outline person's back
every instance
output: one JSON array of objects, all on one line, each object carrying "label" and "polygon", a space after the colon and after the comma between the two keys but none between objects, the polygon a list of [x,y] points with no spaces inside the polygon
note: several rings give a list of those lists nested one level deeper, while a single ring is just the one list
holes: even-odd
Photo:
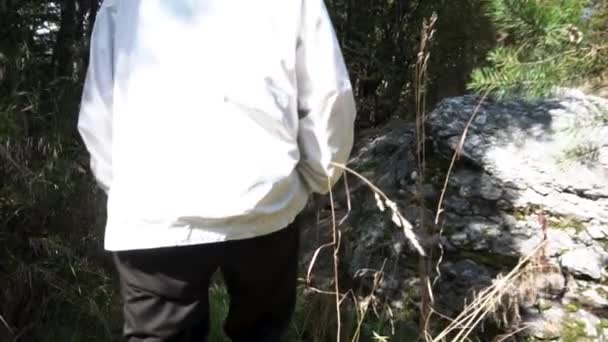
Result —
[{"label": "person's back", "polygon": [[[91,42],[91,55],[78,128],[90,153],[93,174],[108,194],[108,215],[105,249],[117,252],[117,264],[124,282],[151,263],[135,267],[124,259],[135,254],[156,255],[181,246],[200,249],[193,257],[229,258],[211,251],[239,241],[253,245],[251,253],[256,254],[257,238],[278,234],[292,223],[312,192],[325,193],[341,174],[332,162],[345,163],[352,147],[355,108],[347,72],[323,0],[268,0],[256,2],[241,0],[106,0],[99,11]],[[205,277],[227,260],[218,260],[216,264],[203,265]]]}]

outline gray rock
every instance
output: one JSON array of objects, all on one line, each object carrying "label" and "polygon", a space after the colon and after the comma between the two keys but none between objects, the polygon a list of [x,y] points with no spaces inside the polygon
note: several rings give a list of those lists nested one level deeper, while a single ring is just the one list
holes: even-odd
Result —
[{"label": "gray rock", "polygon": [[[536,248],[546,235],[545,255],[551,265],[560,264],[569,277],[565,278],[561,272],[547,274],[532,285],[538,289],[538,296],[550,304],[553,309],[526,318],[538,328],[531,335],[547,332],[552,323],[561,324],[568,319],[584,320],[586,334],[597,321],[590,311],[577,316],[562,307],[559,297],[566,292],[566,299],[583,303],[599,303],[592,308],[603,309],[607,302],[597,280],[602,279],[607,259],[602,247],[608,237],[608,128],[598,125],[582,128],[580,134],[571,134],[571,127],[589,120],[599,109],[608,111],[608,100],[585,95],[574,91],[566,91],[551,99],[536,103],[514,100],[501,102],[485,101],[469,129],[463,152],[450,177],[442,208],[440,227],[444,229],[444,236],[436,240],[441,241],[447,252],[440,267],[441,275],[435,289],[436,300],[440,308],[452,313],[459,309],[471,291],[489,285],[498,271],[508,271],[509,262],[500,262],[502,257],[509,261],[524,257]],[[383,127],[367,133],[358,141],[349,165],[364,175],[396,202],[413,225],[419,226],[419,195],[427,202],[437,202],[452,153],[457,147],[464,128],[479,101],[474,95],[443,100],[428,117],[428,136],[432,141],[429,153],[429,174],[420,175],[416,169],[415,138],[415,124],[396,119]],[[342,235],[344,246],[352,246],[341,260],[352,275],[361,269],[380,269],[386,259],[394,276],[389,285],[391,296],[406,291],[409,279],[401,278],[411,266],[413,250],[405,241],[399,228],[393,225],[387,212],[379,212],[373,194],[364,183],[349,176],[350,195],[353,206],[348,222],[350,228]],[[565,151],[584,144],[598,146],[593,163],[565,158]],[[424,223],[433,227],[435,208],[426,208]],[[342,199],[342,207],[346,208],[343,187],[338,186],[334,197]],[[537,215],[542,212],[548,223],[544,232]],[[424,186],[421,195],[415,183],[422,178]],[[404,298],[388,298],[396,303],[403,303]],[[585,279],[581,286],[571,275]],[[553,332],[559,337],[562,332],[559,327]]]},{"label": "gray rock", "polygon": [[422,189],[423,191],[423,198],[424,198],[428,200],[434,200],[438,199],[439,195],[439,193],[433,184],[424,184]]},{"label": "gray rock", "polygon": [[514,236],[507,232],[498,237],[491,242],[492,246],[491,249],[491,253],[494,253],[498,255],[512,257],[521,257],[520,253],[514,247],[514,245],[520,244],[524,243],[520,239],[518,243],[518,238]]},{"label": "gray rock", "polygon": [[606,264],[606,255],[604,254],[589,248],[579,248],[567,252],[561,256],[561,264],[565,269],[573,274],[573,275],[587,277],[596,280],[600,280],[602,276],[602,271]]},{"label": "gray rock", "polygon": [[516,227],[518,222],[516,218],[513,216],[509,214],[505,213],[501,213],[501,217],[504,224],[507,228],[512,228]]},{"label": "gray rock", "polygon": [[[549,230],[547,233],[547,242],[545,246],[545,251],[548,256],[558,256],[577,248],[583,248],[585,247],[576,243],[571,235],[564,231],[560,230]],[[527,239],[519,239],[515,242],[516,248],[522,256],[528,255],[533,252],[542,241],[542,236],[539,232]]]},{"label": "gray rock", "polygon": [[565,310],[559,305],[553,304],[551,307],[541,313],[532,314],[525,317],[526,323],[528,327],[527,334],[539,340],[545,340],[549,341],[558,339],[562,334],[563,321],[566,314]]},{"label": "gray rock", "polygon": [[444,266],[444,271],[447,277],[455,279],[459,282],[461,282],[464,284],[472,284],[479,281],[481,279],[489,280],[489,273],[486,268],[483,267],[473,261],[468,259],[464,259],[457,262],[453,264]]},{"label": "gray rock", "polygon": [[503,189],[487,174],[483,174],[480,181],[479,190],[479,194],[481,198],[491,201],[495,201],[501,198],[503,193]]},{"label": "gray rock", "polygon": [[446,198],[444,206],[459,215],[467,215],[472,213],[471,208],[471,203],[461,196],[451,196]]},{"label": "gray rock", "polygon": [[601,322],[600,318],[593,314],[583,309],[578,310],[570,315],[570,320],[565,322],[565,324],[578,324],[584,326],[585,338],[589,341],[605,341],[605,332],[603,331]]},{"label": "gray rock", "polygon": [[605,341],[605,333],[600,318],[586,310],[576,307],[563,306],[555,303],[551,303],[550,307],[539,313],[527,315],[526,319],[528,327],[527,331],[529,335],[540,341],[569,341],[586,342]]},{"label": "gray rock", "polygon": [[593,239],[604,239],[608,238],[608,226],[599,224],[592,224],[588,226],[585,229],[588,235]]},{"label": "gray rock", "polygon": [[457,232],[449,236],[449,240],[452,245],[456,247],[461,247],[466,245],[470,241],[466,233],[467,232]]},{"label": "gray rock", "polygon": [[[551,211],[563,215],[573,215],[583,218],[601,217],[606,222],[608,207],[597,199],[608,197],[608,181],[606,168],[599,160],[599,155],[608,160],[608,126],[590,127],[580,134],[571,134],[571,127],[575,124],[586,121],[595,116],[598,111],[608,109],[608,100],[585,95],[575,91],[565,91],[558,98],[538,104],[532,104],[519,101],[510,101],[499,103],[487,102],[481,105],[477,118],[469,128],[464,153],[467,159],[484,170],[480,175],[490,175],[493,181],[488,183],[481,181],[479,177],[468,176],[466,180],[454,179],[464,187],[466,194],[474,193],[471,178],[476,179],[485,199],[492,200],[501,199],[500,186],[518,190],[510,195],[512,202],[522,207],[534,204],[546,207]],[[458,140],[465,123],[478,104],[479,98],[466,96],[444,100],[429,116],[431,131],[438,144],[452,148],[456,146],[452,140]],[[581,144],[599,146],[598,162],[586,164],[577,160],[570,162],[565,158],[564,151]]]},{"label": "gray rock", "polygon": [[589,287],[579,292],[573,294],[572,298],[579,302],[586,307],[590,307],[595,309],[604,310],[608,309],[608,287],[604,285],[598,284],[590,284]]}]

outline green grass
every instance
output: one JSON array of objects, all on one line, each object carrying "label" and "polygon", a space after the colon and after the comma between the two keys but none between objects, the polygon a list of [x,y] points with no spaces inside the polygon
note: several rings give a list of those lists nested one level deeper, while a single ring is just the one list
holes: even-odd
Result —
[{"label": "green grass", "polygon": [[574,320],[570,319],[571,320],[567,320],[563,323],[562,330],[562,335],[561,337],[563,342],[576,342],[589,341],[588,337],[586,333],[585,324],[584,322],[578,320]]},{"label": "green grass", "polygon": [[[334,296],[312,293],[306,293],[301,287],[298,291],[297,305],[286,338],[286,342],[317,342],[336,341],[336,318]],[[399,317],[403,320],[395,322],[396,328],[396,335],[391,337],[392,325],[387,317],[378,317],[369,311],[362,325],[360,341],[373,341],[374,333],[380,336],[390,336],[390,340],[399,341],[406,341],[415,340],[414,336],[416,332],[412,330],[410,326],[403,326],[412,317]],[[216,283],[210,289],[210,333],[208,341],[213,342],[226,342],[230,341],[224,336],[222,326],[229,309],[229,297],[223,285]],[[357,318],[352,307],[345,300],[342,312],[342,341],[351,341],[353,334],[356,329]]]},{"label": "green grass", "polygon": [[[0,312],[9,323],[15,334],[22,337],[19,341],[70,342],[102,342],[119,340],[122,330],[122,305],[116,273],[108,264],[104,269],[98,261],[89,255],[90,248],[70,248],[56,239],[44,239],[37,258],[30,260],[19,259],[14,255],[10,256],[9,271],[10,276],[1,283],[4,289],[0,296]],[[296,308],[286,338],[287,342],[315,342],[336,341],[335,296],[313,293],[299,288]],[[210,329],[208,342],[229,342],[223,332],[223,323],[229,310],[229,296],[221,281],[214,281],[209,291]],[[372,341],[375,333],[381,336],[390,336],[392,327],[386,315],[377,316],[369,311],[361,327],[361,341]],[[357,326],[357,317],[352,301],[346,300],[341,307],[343,341],[351,341]],[[0,341],[12,341],[15,337],[6,334],[4,327],[0,325]],[[405,322],[408,318],[397,313],[398,320]],[[397,337],[400,330],[397,326]]]}]

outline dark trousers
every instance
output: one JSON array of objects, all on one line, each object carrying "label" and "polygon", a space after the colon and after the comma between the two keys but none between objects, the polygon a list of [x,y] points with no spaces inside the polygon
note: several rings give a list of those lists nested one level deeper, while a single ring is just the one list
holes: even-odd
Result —
[{"label": "dark trousers", "polygon": [[211,277],[217,270],[221,271],[230,299],[229,313],[224,325],[225,334],[234,342],[280,341],[286,331],[295,308],[299,239],[299,231],[296,223],[275,233],[250,239],[189,246],[118,252],[113,255],[120,277],[122,294],[124,302],[124,336],[130,342],[140,341],[150,342],[205,341],[209,326],[208,293]]}]

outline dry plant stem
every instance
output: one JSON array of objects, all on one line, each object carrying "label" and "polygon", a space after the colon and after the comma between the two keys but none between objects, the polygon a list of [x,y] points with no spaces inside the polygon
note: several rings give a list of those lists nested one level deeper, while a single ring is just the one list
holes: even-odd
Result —
[{"label": "dry plant stem", "polygon": [[[419,223],[421,235],[424,241],[428,241],[428,238],[433,235],[433,226],[426,226],[425,217],[425,208],[422,194],[426,160],[426,148],[425,144],[426,140],[425,128],[426,114],[426,89],[428,78],[427,70],[430,57],[430,45],[435,31],[434,26],[437,19],[437,14],[433,13],[430,19],[425,19],[421,31],[421,38],[415,72],[416,82],[415,86],[416,114],[416,148],[418,172],[417,182],[419,206],[420,206]],[[429,341],[428,332],[429,320],[434,302],[432,291],[430,278],[433,250],[432,246],[427,246],[427,255],[420,257],[418,263],[418,275],[420,278],[420,309],[419,330],[420,336],[424,336],[426,341]]]},{"label": "dry plant stem", "polygon": [[[484,102],[489,93],[488,89],[482,96],[479,102],[467,123],[460,138],[459,143],[452,157],[441,193],[437,208],[435,220],[435,224],[439,224],[439,220],[440,216],[443,211],[442,207],[450,177],[455,163],[462,151],[468,130],[480,108],[482,103]],[[432,309],[428,313],[427,319],[424,326],[423,333],[426,341],[438,341],[438,338],[433,339],[428,335],[429,328],[428,324],[430,316],[437,312]],[[457,319],[450,324],[449,329],[455,329],[462,324]],[[441,250],[441,256],[436,265],[436,269],[439,270],[439,266],[443,258],[443,250]],[[439,272],[437,276],[433,281],[434,285],[439,278]],[[432,294],[432,285],[430,291]],[[443,226],[440,233],[443,231]]]},{"label": "dry plant stem", "polygon": [[[326,294],[330,294],[335,295],[335,292],[323,291],[310,286],[312,283],[311,279],[312,271],[316,262],[316,260],[322,249],[333,246],[334,242],[333,241],[320,246],[316,249],[310,262],[307,273],[305,281],[306,281],[306,286],[310,289],[316,292]],[[347,212],[344,216],[339,222],[338,226],[342,225],[346,220],[352,209],[351,201],[349,196],[347,196]],[[350,193],[347,178],[345,174],[343,178],[344,180],[345,190],[348,195]],[[333,200],[332,203],[333,206]]]},{"label": "dry plant stem", "polygon": [[334,251],[333,255],[334,267],[334,275],[335,291],[336,307],[337,327],[337,331],[336,336],[337,342],[340,342],[341,334],[341,320],[340,303],[341,305],[339,286],[338,261],[338,255],[340,244],[340,235],[338,231],[336,222],[334,201],[333,197],[333,193],[331,189],[331,181],[328,176],[328,182],[330,202],[331,207],[332,223],[333,241]]},{"label": "dry plant stem", "polygon": [[[374,280],[372,290],[367,298],[368,300],[364,307],[361,311],[360,316],[357,323],[357,327],[353,336],[351,342],[359,341],[362,324],[369,310],[369,306],[379,283],[380,277],[377,275],[382,273],[384,269],[386,263],[386,259],[385,259],[382,266],[380,271],[376,271],[374,275]],[[355,296],[353,296],[357,309],[359,309],[359,306]]]},{"label": "dry plant stem", "polygon": [[387,305],[386,307],[388,312],[389,312],[390,318],[391,328],[391,332],[394,336],[396,332],[395,325],[395,316],[391,307]]},{"label": "dry plant stem", "polygon": [[[352,209],[351,200],[350,195],[346,196],[347,204],[347,211],[343,218],[340,221],[338,225],[341,226],[347,219]],[[348,178],[346,173],[343,177],[344,181],[345,191],[346,194],[350,194],[350,189],[348,183]]]},{"label": "dry plant stem", "polygon": [[[433,279],[432,286],[434,286],[441,277],[442,273],[441,272],[440,266],[443,260],[445,254],[445,250],[442,243],[439,243],[438,246],[440,252],[439,255],[438,260],[435,266],[436,277]],[[444,228],[444,224],[442,221],[441,227],[439,231],[439,237],[443,236]]]},{"label": "dry plant stem", "polygon": [[[476,309],[465,317],[464,324],[465,328],[460,331],[452,341],[466,341],[468,337],[474,328],[477,327],[490,312],[494,303],[504,295],[504,287],[495,287],[491,291],[483,292],[482,298],[484,298]],[[511,280],[514,280],[520,275],[516,274]]]},{"label": "dry plant stem", "polygon": [[494,342],[501,342],[505,341],[509,338],[514,336],[519,333],[529,328],[529,326],[525,325],[509,333],[502,336]]},{"label": "dry plant stem", "polygon": [[[330,246],[334,247],[333,259],[334,263],[334,282],[335,288],[334,292],[324,291],[308,286],[312,291],[323,294],[334,295],[336,300],[337,330],[337,342],[340,342],[341,334],[341,318],[340,305],[347,295],[342,295],[339,290],[339,279],[338,274],[339,254],[341,235],[338,229],[338,225],[336,221],[334,198],[330,179],[328,178],[329,195],[330,199],[332,222],[333,242],[320,246],[314,253],[309,266],[306,279],[307,286],[311,283],[310,279],[313,267],[319,254],[322,249]],[[404,234],[421,255],[426,255],[412,230],[412,226],[396,208],[396,205],[389,199],[387,195],[378,188],[372,183],[360,174],[344,165],[331,162],[332,165],[341,169],[346,172],[354,175],[365,183],[374,193],[383,198],[386,203],[392,203],[394,206],[390,208],[398,218],[404,231]],[[350,196],[348,202],[348,209],[347,216],[351,209]],[[348,184],[345,177],[345,186],[348,194]],[[345,220],[342,218],[341,223]]]},{"label": "dry plant stem", "polygon": [[3,317],[4,316],[0,315],[0,322],[2,322],[5,327],[6,327],[10,334],[10,335],[14,335],[14,331],[12,329]]},{"label": "dry plant stem", "polygon": [[312,283],[311,280],[311,276],[313,268],[316,263],[316,259],[317,259],[320,252],[323,248],[331,247],[335,243],[331,242],[326,244],[325,244],[317,248],[314,253],[309,265],[306,278],[306,284],[309,285]]},{"label": "dry plant stem", "polygon": [[[311,286],[307,286],[306,289],[316,293],[325,295],[336,296],[336,293],[337,292],[331,291],[325,291]],[[339,293],[337,295],[340,296],[341,296],[340,303],[342,303],[347,296],[348,292],[347,294],[343,294]]]},{"label": "dry plant stem", "polygon": [[[474,328],[490,313],[491,309],[497,301],[499,301],[505,293],[509,282],[516,280],[521,274],[517,273],[508,278],[502,279],[500,282],[502,286],[497,286],[491,287],[481,292],[479,296],[479,301],[469,304],[463,312],[442,334],[446,335],[453,331],[453,330],[460,329],[459,333],[450,341],[465,341]],[[432,341],[438,341],[442,338],[441,335]]]},{"label": "dry plant stem", "polygon": [[[420,255],[426,255],[424,250],[418,241],[418,240],[412,229],[412,224],[404,218],[402,214],[397,211],[394,213],[399,216],[403,225],[404,234],[408,240],[416,249]],[[371,188],[373,192],[377,194],[382,197],[385,201],[391,201],[388,196],[367,179],[355,171],[342,164],[332,162],[331,165],[339,168],[355,176],[364,182],[367,186]]]},{"label": "dry plant stem", "polygon": [[435,310],[433,310],[433,314],[434,314],[452,323],[456,321],[452,318],[442,313]]},{"label": "dry plant stem", "polygon": [[453,154],[452,159],[447,172],[445,180],[440,197],[437,208],[435,220],[435,224],[438,224],[440,215],[443,211],[442,207],[445,195],[451,174],[451,173],[456,161],[460,155],[462,151],[468,130],[486,97],[489,95],[490,90],[486,90],[468,121],[464,129],[457,147]]},{"label": "dry plant stem", "polygon": [[499,279],[492,285],[484,290],[468,305],[464,309],[451,324],[436,337],[431,341],[436,342],[443,341],[449,334],[456,330],[460,330],[456,336],[449,341],[456,342],[465,341],[472,331],[490,312],[495,303],[500,300],[514,280],[521,276],[520,270],[533,258],[544,248],[545,242],[536,246],[532,252],[524,258],[520,260],[516,266],[504,277]]}]

